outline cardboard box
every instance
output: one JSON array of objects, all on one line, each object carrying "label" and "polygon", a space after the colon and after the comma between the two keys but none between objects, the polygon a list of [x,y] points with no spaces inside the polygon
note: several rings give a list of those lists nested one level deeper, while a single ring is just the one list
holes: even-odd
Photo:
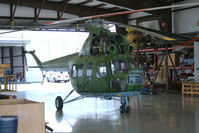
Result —
[{"label": "cardboard box", "polygon": [[0,73],[0,77],[4,77],[4,73]]},{"label": "cardboard box", "polygon": [[4,68],[0,68],[0,73],[4,73]]},{"label": "cardboard box", "polygon": [[0,64],[0,68],[10,68],[10,64]]},{"label": "cardboard box", "polygon": [[44,107],[44,103],[40,103],[31,101],[24,99],[11,99],[9,100],[0,100],[0,115],[17,115],[18,117],[18,133],[45,133],[45,124]]}]

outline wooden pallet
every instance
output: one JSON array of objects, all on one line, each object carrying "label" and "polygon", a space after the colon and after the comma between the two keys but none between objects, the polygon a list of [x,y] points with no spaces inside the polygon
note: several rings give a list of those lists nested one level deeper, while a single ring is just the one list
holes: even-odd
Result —
[{"label": "wooden pallet", "polygon": [[193,82],[183,82],[182,85],[182,94],[183,96],[187,94],[192,96],[197,95],[199,95],[199,83]]}]

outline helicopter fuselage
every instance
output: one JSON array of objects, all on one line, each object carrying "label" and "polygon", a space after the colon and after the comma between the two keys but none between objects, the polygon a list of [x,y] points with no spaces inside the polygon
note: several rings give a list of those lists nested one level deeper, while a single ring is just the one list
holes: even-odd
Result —
[{"label": "helicopter fuselage", "polygon": [[[48,62],[43,63],[43,67],[44,72],[46,67],[47,68],[55,71],[59,69],[59,71],[63,71],[68,71],[70,75],[70,80],[73,87],[80,95],[85,95],[106,97],[105,94],[108,97],[123,95],[122,93],[125,93],[125,95],[131,95],[133,94],[128,94],[128,92],[140,92],[143,87],[144,83],[144,80],[142,76],[142,71],[138,68],[136,68],[135,61],[132,55],[126,54],[122,54],[102,56],[81,56],[80,57],[78,53],[71,55],[70,59],[62,57],[57,60],[52,60]],[[60,68],[60,66],[62,66],[62,70]],[[50,66],[47,65],[50,64]]]}]

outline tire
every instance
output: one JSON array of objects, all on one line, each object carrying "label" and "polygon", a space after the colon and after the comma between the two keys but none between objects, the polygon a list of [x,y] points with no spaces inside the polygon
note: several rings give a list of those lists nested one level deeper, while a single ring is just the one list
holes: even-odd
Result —
[{"label": "tire", "polygon": [[130,107],[128,105],[125,111],[126,113],[130,113]]},{"label": "tire", "polygon": [[57,96],[55,100],[55,105],[57,109],[58,110],[62,110],[63,108],[63,101],[61,97],[62,96]]}]

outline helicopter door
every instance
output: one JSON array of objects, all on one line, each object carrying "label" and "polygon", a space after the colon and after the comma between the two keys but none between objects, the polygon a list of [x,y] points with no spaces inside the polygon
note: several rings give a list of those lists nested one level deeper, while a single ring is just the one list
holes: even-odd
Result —
[{"label": "helicopter door", "polygon": [[109,84],[107,84],[107,79],[108,81],[107,76],[107,67],[105,63],[101,63],[97,65],[96,73],[96,77],[95,84],[96,91],[100,92],[104,92],[108,90],[106,89],[109,88]]},{"label": "helicopter door", "polygon": [[79,90],[79,91],[83,91],[84,89],[85,84],[83,76],[83,64],[80,64],[77,69],[77,86]]},{"label": "helicopter door", "polygon": [[93,65],[93,63],[89,63],[87,66],[86,71],[85,85],[85,89],[88,90],[92,90],[93,86],[92,88],[93,85],[92,84],[92,77],[93,69],[92,71]]}]

